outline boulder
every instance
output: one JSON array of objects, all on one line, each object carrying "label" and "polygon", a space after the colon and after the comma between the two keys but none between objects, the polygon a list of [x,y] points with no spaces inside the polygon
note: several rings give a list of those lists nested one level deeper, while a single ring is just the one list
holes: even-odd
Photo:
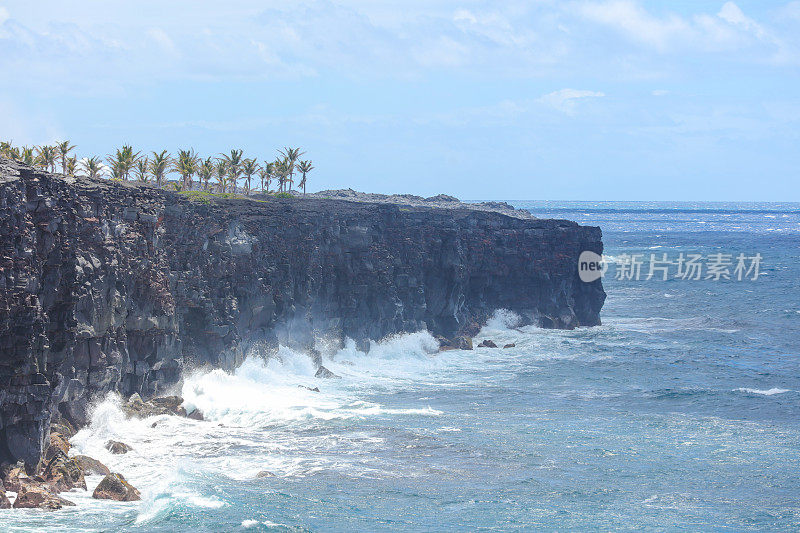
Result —
[{"label": "boulder", "polygon": [[437,339],[440,343],[440,347],[439,351],[460,350],[473,350],[473,343],[471,338],[465,335],[461,335],[451,339],[444,337],[438,336]]},{"label": "boulder", "polygon": [[269,471],[260,471],[256,474],[256,478],[260,478],[275,477],[275,474]]},{"label": "boulder", "polygon": [[59,433],[50,433],[50,442],[44,456],[45,461],[49,461],[59,454],[68,455],[71,445],[65,436]]},{"label": "boulder", "polygon": [[129,483],[125,479],[121,474],[115,473],[110,473],[100,482],[93,493],[92,497],[96,499],[109,499],[119,501],[137,501],[141,499],[139,491]]},{"label": "boulder", "polygon": [[11,503],[6,494],[4,490],[0,490],[0,509],[8,509],[12,507]]},{"label": "boulder", "polygon": [[341,377],[332,372],[324,366],[320,366],[315,375],[316,378],[333,379],[341,379]]},{"label": "boulder", "polygon": [[127,417],[145,418],[162,415],[174,415],[186,417],[187,413],[182,405],[183,398],[176,396],[170,396],[157,398],[153,398],[145,402],[141,398],[138,393],[134,393],[121,407]]},{"label": "boulder", "polygon": [[73,506],[76,504],[55,494],[43,485],[30,483],[27,483],[21,486],[12,508],[34,508],[50,510],[55,510],[60,509],[65,506]]},{"label": "boulder", "polygon": [[3,485],[5,490],[15,492],[19,492],[22,484],[30,480],[30,479],[25,470],[24,466],[21,462],[15,465],[9,465],[3,468]]},{"label": "boulder", "polygon": [[54,418],[51,422],[50,428],[51,434],[56,433],[61,434],[67,440],[72,438],[77,432],[74,428],[70,422],[63,418],[60,417],[56,419]]},{"label": "boulder", "polygon": [[298,385],[298,388],[302,388],[312,392],[320,392],[320,389],[317,387],[310,387],[303,385]]},{"label": "boulder", "polygon": [[194,409],[193,411],[189,413],[189,414],[185,416],[190,419],[201,421],[205,420],[204,417],[203,412],[198,409]]},{"label": "boulder", "polygon": [[104,464],[97,460],[88,456],[82,455],[73,456],[73,458],[85,475],[106,475],[112,472]]},{"label": "boulder", "polygon": [[497,345],[490,339],[484,339],[478,346],[478,347],[497,348]]},{"label": "boulder", "polygon": [[118,441],[110,440],[105,445],[106,449],[110,451],[113,454],[124,454],[131,450],[132,448],[126,444]]},{"label": "boulder", "polygon": [[73,488],[87,489],[83,471],[77,461],[73,458],[69,458],[64,453],[53,458],[47,465],[40,476],[44,482],[48,484],[57,492],[69,491]]},{"label": "boulder", "polygon": [[510,344],[506,344],[502,347],[505,349],[517,347],[515,343],[508,343]]}]

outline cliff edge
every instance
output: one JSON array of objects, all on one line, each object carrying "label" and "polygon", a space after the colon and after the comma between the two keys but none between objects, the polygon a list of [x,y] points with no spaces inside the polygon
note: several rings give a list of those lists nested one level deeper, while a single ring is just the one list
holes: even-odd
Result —
[{"label": "cliff edge", "polygon": [[283,343],[314,353],[319,339],[354,338],[362,348],[390,334],[427,329],[438,336],[472,335],[495,309],[506,307],[528,322],[555,329],[597,325],[605,296],[600,280],[585,284],[578,279],[577,258],[583,249],[602,253],[601,229],[563,221],[510,216],[489,210],[319,198],[226,199],[169,192],[145,186],[51,175],[0,158],[0,463],[23,460],[36,465],[47,443],[51,416],[61,416],[78,425],[85,424],[89,402],[111,391],[146,397],[161,393],[179,381],[184,368],[208,364],[228,369],[240,364],[247,346],[262,344],[267,350]]}]

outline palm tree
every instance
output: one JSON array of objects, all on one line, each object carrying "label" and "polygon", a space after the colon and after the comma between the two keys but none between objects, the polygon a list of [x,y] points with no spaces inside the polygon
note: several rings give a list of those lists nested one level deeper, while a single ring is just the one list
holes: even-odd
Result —
[{"label": "palm tree", "polygon": [[146,183],[149,181],[150,173],[150,159],[146,156],[137,160],[133,170],[136,177],[138,181],[142,183]]},{"label": "palm tree", "polygon": [[126,182],[129,178],[130,172],[134,167],[137,161],[139,160],[141,151],[134,153],[132,147],[128,145],[124,145],[123,148],[124,163],[123,168],[123,178]]},{"label": "palm tree", "polygon": [[261,183],[261,189],[262,193],[269,193],[269,188],[271,181],[273,177],[274,169],[274,163],[265,162],[259,171],[259,176]]},{"label": "palm tree", "polygon": [[62,168],[62,174],[67,175],[67,162],[69,153],[76,147],[73,145],[71,145],[69,141],[64,141],[57,144],[57,149],[60,156],[60,160]]},{"label": "palm tree", "polygon": [[66,159],[65,171],[64,174],[67,176],[74,177],[76,169],[77,163],[77,156],[71,157]]},{"label": "palm tree", "polygon": [[307,174],[314,168],[312,165],[312,161],[307,160],[305,161],[301,161],[298,166],[298,170],[302,173],[302,178],[299,185],[303,190],[303,194],[305,197],[306,191]]},{"label": "palm tree", "polygon": [[171,159],[167,150],[163,150],[162,152],[158,153],[154,151],[152,153],[153,158],[150,162],[150,170],[155,178],[157,187],[161,187],[165,175],[169,170]]},{"label": "palm tree", "polygon": [[124,174],[123,165],[118,161],[110,161],[109,168],[112,180],[116,180],[121,181],[124,179]]},{"label": "palm tree", "polygon": [[122,180],[124,175],[125,161],[125,155],[121,149],[117,149],[115,155],[107,155],[107,161],[110,171],[112,179]]},{"label": "palm tree", "polygon": [[249,195],[251,188],[251,182],[252,176],[258,172],[260,168],[255,158],[245,159],[242,163],[242,171],[245,177],[246,185],[246,195],[250,196]]},{"label": "palm tree", "polygon": [[215,166],[218,187],[220,193],[225,193],[226,187],[227,165],[225,159],[217,159]]},{"label": "palm tree", "polygon": [[36,148],[37,154],[35,161],[42,169],[46,171],[55,172],[56,158],[56,147],[44,145]]},{"label": "palm tree", "polygon": [[36,158],[34,154],[34,147],[29,147],[23,146],[19,155],[19,161],[26,165],[30,166],[34,166],[35,162],[36,162]]},{"label": "palm tree", "polygon": [[210,179],[213,175],[215,170],[215,165],[213,159],[210,157],[203,161],[198,170],[198,176],[200,180],[203,184],[203,190],[207,191]]},{"label": "palm tree", "polygon": [[285,158],[276,160],[275,165],[275,170],[276,176],[278,183],[278,188],[279,192],[283,192],[285,188],[288,177],[288,162]]},{"label": "palm tree", "polygon": [[13,159],[12,154],[13,147],[12,146],[12,141],[0,141],[0,156],[10,159]]},{"label": "palm tree", "polygon": [[292,148],[286,147],[279,152],[282,154],[287,162],[287,173],[289,177],[288,181],[289,185],[289,189],[291,192],[291,187],[293,183],[293,175],[295,168],[296,163],[300,156],[305,154],[305,152],[300,152],[300,148]]},{"label": "palm tree", "polygon": [[97,157],[91,157],[81,161],[81,165],[87,174],[88,178],[99,178],[102,171],[102,165],[101,160]]},{"label": "palm tree", "polygon": [[183,189],[187,190],[191,188],[192,182],[192,176],[197,172],[198,166],[198,157],[192,148],[188,150],[179,150],[178,158],[173,162],[173,169],[181,175]]},{"label": "palm tree", "polygon": [[121,149],[117,149],[114,155],[109,155],[107,156],[112,172],[113,177],[126,181],[129,179],[130,172],[138,160],[140,152],[134,153],[131,145],[123,145]]},{"label": "palm tree", "polygon": [[236,194],[237,183],[241,172],[242,158],[243,150],[238,150],[232,149],[230,155],[222,155],[226,165],[229,180],[233,186],[232,194]]}]

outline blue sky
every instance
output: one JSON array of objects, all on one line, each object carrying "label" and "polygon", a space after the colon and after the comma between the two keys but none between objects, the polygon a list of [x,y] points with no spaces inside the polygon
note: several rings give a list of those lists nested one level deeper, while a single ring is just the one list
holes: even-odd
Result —
[{"label": "blue sky", "polygon": [[193,148],[208,156],[240,146],[247,155],[273,159],[277,147],[301,145],[316,165],[308,181],[312,190],[349,187],[373,192],[448,193],[467,199],[681,200],[800,200],[800,2],[595,0],[535,1],[366,0],[289,2],[176,0],[0,1],[0,136],[21,144],[38,144],[68,138],[79,146],[79,155],[106,154],[125,142],[143,150]]}]

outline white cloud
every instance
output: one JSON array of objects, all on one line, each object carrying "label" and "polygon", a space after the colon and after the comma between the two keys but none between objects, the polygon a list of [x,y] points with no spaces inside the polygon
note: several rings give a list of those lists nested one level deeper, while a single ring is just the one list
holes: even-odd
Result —
[{"label": "white cloud", "polygon": [[1,25],[10,19],[10,15],[8,11],[5,7],[0,6],[0,25]]},{"label": "white cloud", "polygon": [[148,35],[152,41],[156,43],[163,51],[173,56],[180,56],[178,49],[173,41],[163,29],[159,28],[152,28],[148,31]]},{"label": "white cloud", "polygon": [[[525,2],[390,0],[378,3],[366,0],[308,0],[296,5],[241,0],[223,9],[210,2],[201,2],[188,12],[183,5],[145,0],[137,4],[107,3],[92,10],[84,4],[66,6],[54,0],[41,0],[41,7],[15,6],[12,20],[5,8],[0,9],[0,69],[21,82],[46,91],[53,76],[61,80],[60,92],[118,94],[136,84],[188,79],[205,81],[275,79],[321,76],[327,73],[360,80],[389,79],[417,79],[442,71],[494,79],[593,76],[633,79],[659,79],[701,63],[705,54],[723,55],[728,62],[788,65],[800,63],[800,43],[778,24],[750,18],[733,2],[721,0],[719,13],[685,12],[681,15],[644,8],[644,0],[589,0]],[[800,3],[787,5],[786,10],[800,13]],[[611,35],[598,35],[598,31],[611,29]]]},{"label": "white cloud", "polygon": [[605,96],[605,93],[586,90],[579,90],[566,88],[541,96],[538,101],[555,109],[570,115],[575,114],[577,103],[582,100],[592,98],[600,98]]},{"label": "white cloud", "polygon": [[675,15],[659,18],[650,14],[637,3],[631,0],[612,0],[600,3],[594,2],[582,4],[579,8],[579,13],[590,20],[616,28],[638,41],[662,50],[666,49],[674,40],[689,31],[689,27],[686,21]]},{"label": "white cloud", "polygon": [[719,17],[729,23],[753,34],[760,38],[766,37],[766,33],[763,27],[750,18],[746,16],[738,6],[734,2],[728,1],[722,7],[718,14]]},{"label": "white cloud", "polygon": [[[681,16],[673,13],[657,16],[649,12],[636,0],[608,0],[586,2],[578,5],[577,12],[587,20],[612,28],[635,41],[663,53],[729,53],[746,50],[752,51],[763,60],[772,62],[777,54],[785,55],[783,44],[762,25],[744,14],[736,3],[727,0],[716,14],[703,13]],[[739,59],[748,59],[743,54]]]}]

